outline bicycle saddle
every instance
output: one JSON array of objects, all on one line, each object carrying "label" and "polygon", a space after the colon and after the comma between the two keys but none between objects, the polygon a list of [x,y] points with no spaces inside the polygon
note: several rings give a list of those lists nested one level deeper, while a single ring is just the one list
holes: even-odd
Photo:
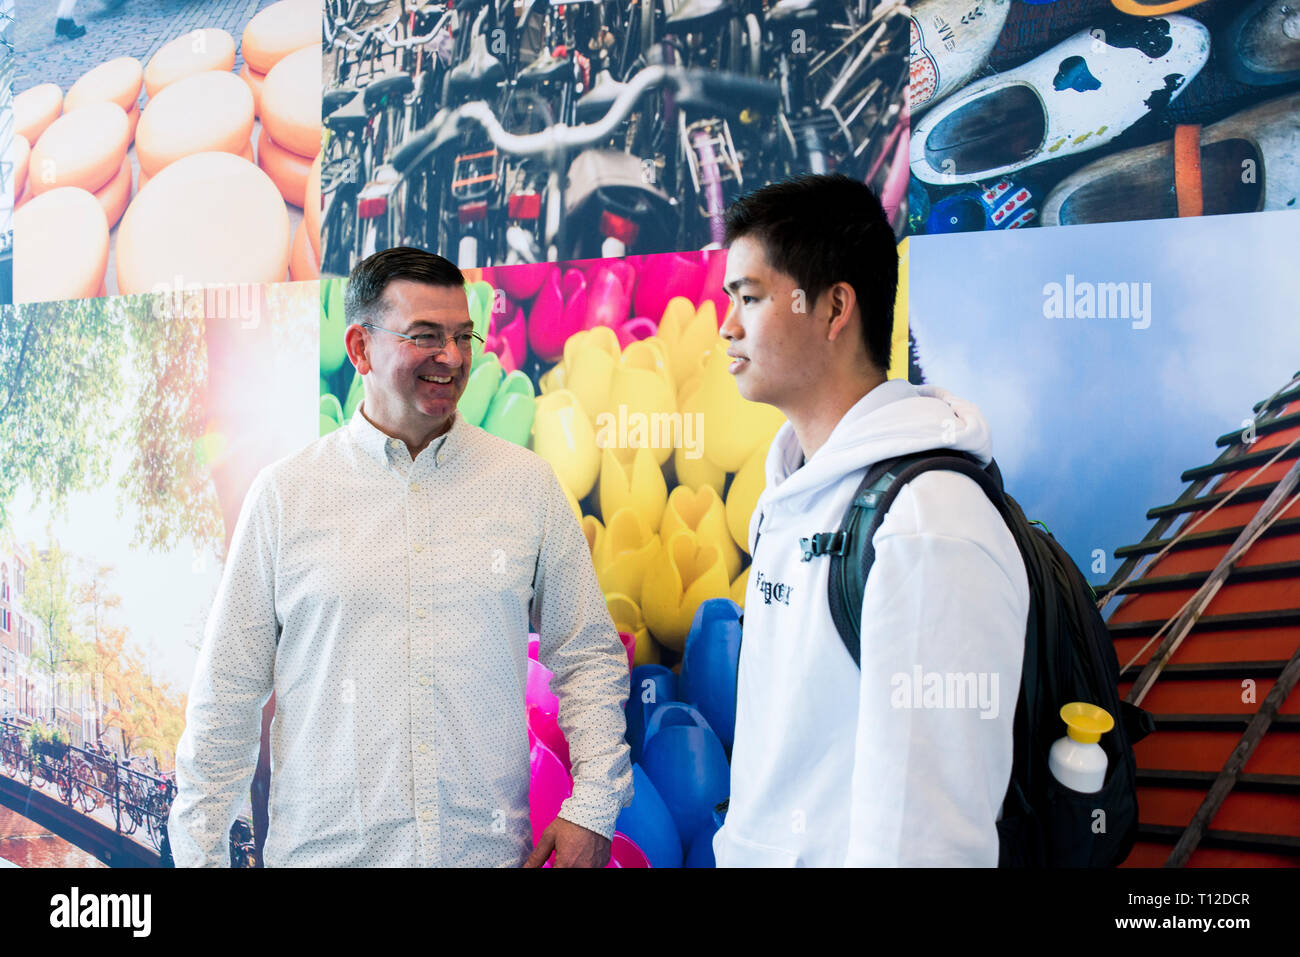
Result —
[{"label": "bicycle saddle", "polygon": [[666,20],[669,32],[697,32],[716,19],[735,10],[734,0],[684,0]]},{"label": "bicycle saddle", "polygon": [[575,106],[576,119],[580,122],[591,122],[604,116],[610,106],[628,85],[614,80],[608,70],[601,70],[590,90],[578,99]]},{"label": "bicycle saddle", "polygon": [[364,87],[364,104],[367,113],[374,113],[389,106],[394,105],[413,90],[413,82],[410,76],[404,73],[397,73],[383,76]]},{"label": "bicycle saddle", "polygon": [[365,128],[368,121],[362,98],[355,97],[323,119],[324,125],[332,131],[341,135],[359,131]]},{"label": "bicycle saddle", "polygon": [[357,88],[347,87],[341,87],[336,89],[328,90],[322,96],[322,107],[323,115],[328,116],[352,100],[358,92]]},{"label": "bicycle saddle", "polygon": [[557,79],[569,65],[568,59],[555,57],[549,48],[544,48],[534,61],[519,72],[518,81],[520,85],[537,85],[550,80]]},{"label": "bicycle saddle", "polygon": [[816,16],[820,0],[780,0],[767,12],[767,20],[774,23],[792,20],[812,18]]},{"label": "bicycle saddle", "polygon": [[488,51],[485,36],[480,33],[474,37],[471,51],[467,59],[452,70],[449,77],[449,91],[456,97],[464,96],[474,98],[490,90],[505,79],[505,69],[501,61]]}]

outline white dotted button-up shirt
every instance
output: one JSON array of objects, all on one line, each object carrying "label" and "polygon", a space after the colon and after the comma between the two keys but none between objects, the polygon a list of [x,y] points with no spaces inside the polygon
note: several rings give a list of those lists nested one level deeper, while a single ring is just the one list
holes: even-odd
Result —
[{"label": "white dotted button-up shirt", "polygon": [[412,460],[404,443],[388,437],[358,412],[349,424],[259,472],[245,498],[197,664],[177,753],[177,792],[168,825],[176,866],[228,866],[228,833],[256,769],[262,708],[272,692],[270,822],[263,852],[267,866],[510,866],[522,864],[532,849],[529,809],[530,760],[524,700],[529,627],[540,635],[540,658],[551,669],[572,761],[574,788],[559,816],[609,838],[619,811],[631,801],[632,778],[622,705],[630,690],[626,656],[599,589],[583,533],[549,464],[531,452],[467,424],[458,415],[451,429]]}]

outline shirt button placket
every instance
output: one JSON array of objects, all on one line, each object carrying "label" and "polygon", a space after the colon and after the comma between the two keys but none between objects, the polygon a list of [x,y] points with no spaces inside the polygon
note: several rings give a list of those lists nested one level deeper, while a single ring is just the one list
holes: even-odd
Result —
[{"label": "shirt button placket", "polygon": [[437,723],[437,702],[434,695],[433,670],[434,621],[429,604],[433,590],[431,557],[426,545],[433,518],[432,509],[435,498],[427,481],[417,481],[419,469],[413,464],[408,472],[407,505],[407,532],[411,546],[410,574],[411,592],[409,596],[411,647],[411,725],[414,738],[413,771],[415,807],[424,863],[441,864],[440,809],[438,805],[438,766],[435,730]]}]

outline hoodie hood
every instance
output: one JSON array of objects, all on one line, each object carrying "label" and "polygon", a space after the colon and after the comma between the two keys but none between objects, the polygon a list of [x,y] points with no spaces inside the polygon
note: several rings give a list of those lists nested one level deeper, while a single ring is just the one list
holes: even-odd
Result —
[{"label": "hoodie hood", "polygon": [[937,386],[915,386],[900,378],[882,383],[857,402],[840,420],[823,446],[800,468],[803,453],[790,422],[783,424],[774,437],[765,463],[766,485],[753,512],[749,530],[749,547],[752,555],[763,512],[778,509],[808,511],[812,499],[851,472],[864,469],[882,460],[942,447],[975,455],[985,466],[992,458],[991,435],[987,421],[974,405]]}]

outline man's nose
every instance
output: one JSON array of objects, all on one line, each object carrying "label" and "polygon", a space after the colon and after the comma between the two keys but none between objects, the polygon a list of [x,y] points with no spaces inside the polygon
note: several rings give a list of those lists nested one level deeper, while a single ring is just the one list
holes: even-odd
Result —
[{"label": "man's nose", "polygon": [[719,329],[720,335],[729,342],[743,335],[743,330],[740,325],[736,320],[736,310],[729,305],[723,322]]}]

